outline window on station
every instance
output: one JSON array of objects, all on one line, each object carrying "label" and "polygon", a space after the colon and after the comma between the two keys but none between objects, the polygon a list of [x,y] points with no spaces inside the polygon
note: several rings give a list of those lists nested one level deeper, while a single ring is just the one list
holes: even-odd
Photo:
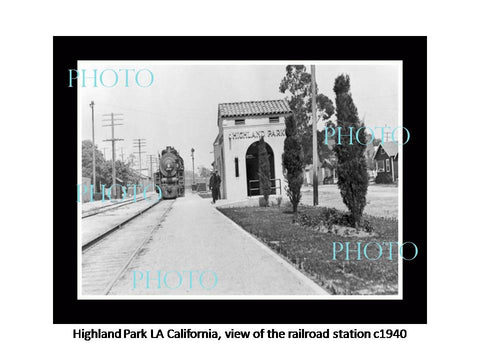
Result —
[{"label": "window on station", "polygon": [[239,177],[239,168],[238,157],[235,157],[235,176],[238,177]]},{"label": "window on station", "polygon": [[245,125],[245,119],[235,119],[235,125]]},{"label": "window on station", "polygon": [[272,123],[279,123],[279,118],[278,116],[276,117],[269,117],[269,122]]},{"label": "window on station", "polygon": [[386,166],[386,172],[390,172],[390,160],[388,159],[385,160]]}]

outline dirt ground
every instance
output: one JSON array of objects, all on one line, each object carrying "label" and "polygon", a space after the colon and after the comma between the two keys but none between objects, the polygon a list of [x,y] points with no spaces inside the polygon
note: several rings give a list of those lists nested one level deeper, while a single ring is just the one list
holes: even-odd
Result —
[{"label": "dirt ground", "polygon": [[[364,213],[374,216],[398,219],[398,187],[395,185],[390,185],[370,184],[368,188],[367,197],[367,204]],[[331,185],[319,185],[319,206],[332,207],[341,210],[346,211],[347,209],[342,200],[338,186],[335,184]],[[239,201],[233,201],[223,200],[217,201],[217,206],[222,207],[233,207],[258,206],[258,196]],[[302,188],[302,196],[301,203],[307,205],[313,205],[313,190],[311,186]],[[285,206],[290,201],[282,188],[282,206]],[[269,201],[275,206],[277,195],[271,195]]]},{"label": "dirt ground", "polygon": [[[394,185],[386,185],[372,184],[368,186],[367,200],[367,204],[364,212],[373,216],[398,218],[398,187]],[[335,183],[334,185],[319,185],[319,205],[321,206],[332,207],[346,211],[347,209],[342,200],[338,187]],[[302,204],[311,205],[313,204],[313,191],[312,187],[302,189],[302,197],[301,202]]]}]

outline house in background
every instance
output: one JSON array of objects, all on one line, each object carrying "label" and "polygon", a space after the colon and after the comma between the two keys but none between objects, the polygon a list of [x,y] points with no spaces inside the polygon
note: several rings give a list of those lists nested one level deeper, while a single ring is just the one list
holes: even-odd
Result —
[{"label": "house in background", "polygon": [[[326,184],[333,184],[337,182],[336,156],[333,150],[335,146],[335,140],[332,138],[328,138],[328,150],[323,146],[323,154],[319,154],[319,160],[317,168],[318,183],[319,185]],[[304,169],[304,185],[308,186],[313,185],[313,164],[307,164]],[[321,140],[317,140],[320,142]]]},{"label": "house in background", "polygon": [[[336,168],[329,159],[326,159],[321,162],[319,162],[317,170],[318,182],[319,185],[324,184],[333,184],[337,182],[337,175]],[[304,172],[304,185],[313,185],[313,166],[314,165],[310,164],[305,167]]]},{"label": "house in background", "polygon": [[389,173],[391,176],[393,181],[396,182],[398,179],[398,145],[393,142],[386,142],[379,145],[375,153],[374,158],[376,169],[377,174],[383,172]]}]

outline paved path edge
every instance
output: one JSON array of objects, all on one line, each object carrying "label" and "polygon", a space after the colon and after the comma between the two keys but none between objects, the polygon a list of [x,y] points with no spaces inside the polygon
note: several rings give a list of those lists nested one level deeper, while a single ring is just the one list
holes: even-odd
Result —
[{"label": "paved path edge", "polygon": [[296,278],[314,291],[316,295],[332,295],[301,271],[294,266],[288,261],[265,244],[259,239],[255,236],[246,230],[230,218],[224,214],[216,207],[215,208],[218,212],[242,232],[251,238],[255,244],[268,253],[279,263],[291,272]]}]

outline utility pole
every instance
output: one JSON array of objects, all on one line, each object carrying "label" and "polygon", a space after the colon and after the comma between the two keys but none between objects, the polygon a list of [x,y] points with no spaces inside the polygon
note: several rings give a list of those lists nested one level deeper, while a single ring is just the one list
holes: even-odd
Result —
[{"label": "utility pole", "polygon": [[[391,132],[387,131],[385,132],[386,136],[386,141],[384,142],[388,142],[389,141],[389,137]],[[385,123],[384,127],[387,128],[387,126]]]},{"label": "utility pole", "polygon": [[139,157],[139,173],[141,176],[142,172],[142,169],[141,154],[146,152],[143,151],[142,153],[141,149],[146,146],[146,141],[147,140],[138,138],[139,139],[134,139],[134,147],[138,148],[138,152],[137,153]]},{"label": "utility pole", "polygon": [[156,159],[155,155],[148,155],[150,163],[150,175],[152,182],[153,190],[155,190],[155,181],[154,176],[153,167],[152,165],[154,161],[156,164]]},{"label": "utility pole", "polygon": [[125,139],[115,138],[114,127],[120,125],[124,125],[122,124],[116,123],[116,121],[120,121],[124,119],[120,119],[114,117],[116,116],[120,116],[124,114],[117,114],[112,113],[108,114],[104,114],[103,116],[110,116],[110,120],[107,119],[102,121],[106,122],[110,122],[110,124],[104,125],[102,126],[105,127],[111,127],[111,139],[107,139],[103,141],[111,141],[112,143],[112,186],[111,188],[113,193],[113,197],[116,198],[116,178],[115,159],[116,161],[115,152],[115,142],[118,141],[122,141]]},{"label": "utility pole", "polygon": [[95,145],[94,126],[94,101],[92,100],[90,104],[90,106],[92,110],[92,151],[93,171],[93,192],[95,195],[96,191],[96,156]]},{"label": "utility pole", "polygon": [[318,205],[318,176],[317,172],[318,164],[318,157],[317,134],[317,120],[316,97],[317,93],[315,75],[315,65],[311,65],[311,82],[312,114],[312,125],[313,139],[312,143],[313,149],[312,156],[313,154],[313,204],[314,206]]},{"label": "utility pole", "polygon": [[192,191],[193,191],[195,184],[195,175],[194,158],[194,150],[195,152],[194,148],[191,149],[192,165],[193,174]]},{"label": "utility pole", "polygon": [[121,155],[122,163],[124,163],[124,159],[123,146],[121,149]]}]

